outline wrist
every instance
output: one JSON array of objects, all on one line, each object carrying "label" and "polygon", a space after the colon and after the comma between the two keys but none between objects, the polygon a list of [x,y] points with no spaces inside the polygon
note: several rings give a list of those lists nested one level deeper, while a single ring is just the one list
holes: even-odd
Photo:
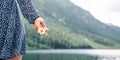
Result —
[{"label": "wrist", "polygon": [[37,18],[36,19],[36,20],[43,21],[44,21],[43,18],[39,17]]}]

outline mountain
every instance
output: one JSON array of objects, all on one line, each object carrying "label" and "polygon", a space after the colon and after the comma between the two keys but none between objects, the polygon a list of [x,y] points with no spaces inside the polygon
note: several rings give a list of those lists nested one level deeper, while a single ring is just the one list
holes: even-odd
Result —
[{"label": "mountain", "polygon": [[116,26],[106,24],[101,22],[92,15],[91,14],[91,13],[83,9],[82,8],[75,5],[71,2],[68,0],[33,0],[34,5],[36,8],[41,17],[43,17],[43,18],[45,21],[50,30],[48,35],[46,36],[44,36],[37,34],[33,27],[33,25],[28,24],[28,23],[25,19],[25,24],[27,36],[27,48],[30,49],[72,49],[70,48],[79,49],[88,49],[86,48],[94,49],[99,48],[97,49],[105,48],[106,49],[110,48],[115,49],[119,49],[120,47],[120,28]]}]

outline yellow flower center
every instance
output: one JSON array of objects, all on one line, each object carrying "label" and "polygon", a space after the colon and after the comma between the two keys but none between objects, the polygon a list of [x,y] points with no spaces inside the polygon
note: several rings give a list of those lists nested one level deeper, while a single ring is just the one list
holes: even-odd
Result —
[{"label": "yellow flower center", "polygon": [[40,29],[40,32],[44,32],[44,30],[42,29]]}]

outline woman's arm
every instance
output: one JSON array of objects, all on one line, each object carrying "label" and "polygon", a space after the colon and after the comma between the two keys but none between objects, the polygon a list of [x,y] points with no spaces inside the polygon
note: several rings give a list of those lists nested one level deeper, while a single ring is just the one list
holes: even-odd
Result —
[{"label": "woman's arm", "polygon": [[[36,30],[38,30],[41,25],[43,28],[47,28],[43,19],[40,17],[39,16],[34,7],[31,0],[17,0],[18,3],[20,7],[21,11],[23,15],[29,22],[29,23],[34,24]],[[46,32],[48,32],[48,29],[46,29]]]},{"label": "woman's arm", "polygon": [[28,20],[30,24],[33,24],[37,17],[38,19],[39,16],[34,7],[31,0],[17,0],[18,3],[20,7],[22,13],[24,17]]}]

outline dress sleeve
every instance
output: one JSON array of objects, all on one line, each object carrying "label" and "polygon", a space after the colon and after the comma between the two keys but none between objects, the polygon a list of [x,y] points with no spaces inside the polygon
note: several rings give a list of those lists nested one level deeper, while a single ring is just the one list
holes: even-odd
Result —
[{"label": "dress sleeve", "polygon": [[39,17],[39,16],[33,5],[31,0],[17,0],[19,6],[24,17],[28,20],[30,24],[33,24],[35,19]]}]

